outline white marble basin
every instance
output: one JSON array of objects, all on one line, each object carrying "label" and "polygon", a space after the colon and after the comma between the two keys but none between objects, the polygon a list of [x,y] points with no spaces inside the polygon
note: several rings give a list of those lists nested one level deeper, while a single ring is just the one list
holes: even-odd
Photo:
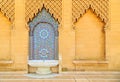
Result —
[{"label": "white marble basin", "polygon": [[29,60],[28,63],[30,66],[35,67],[50,67],[58,65],[58,60]]},{"label": "white marble basin", "polygon": [[37,74],[49,74],[53,72],[51,70],[50,67],[57,66],[59,62],[57,61],[59,60],[29,60],[28,62],[28,66],[29,65],[32,67],[36,67],[37,68],[36,73]]}]

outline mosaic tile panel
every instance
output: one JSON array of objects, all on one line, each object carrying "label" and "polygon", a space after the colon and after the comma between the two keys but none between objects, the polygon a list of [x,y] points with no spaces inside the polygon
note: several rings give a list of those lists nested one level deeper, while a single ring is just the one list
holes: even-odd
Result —
[{"label": "mosaic tile panel", "polygon": [[55,44],[55,36],[54,32],[55,34],[53,27],[51,27],[51,25],[43,23],[44,24],[38,24],[35,28],[33,36],[34,47],[33,50],[34,48],[34,53],[33,53],[35,57],[35,59],[40,60],[45,60],[49,59],[50,60],[54,59],[55,50],[54,52]]},{"label": "mosaic tile panel", "polygon": [[54,57],[58,57],[57,54],[58,56],[57,50],[56,52],[57,48],[57,43],[56,45],[57,39],[54,37],[58,37],[58,21],[57,21],[53,18],[49,12],[48,13],[44,7],[41,12],[39,12],[37,16],[29,23],[30,31],[30,54],[29,59],[32,60],[52,60],[57,59]]}]

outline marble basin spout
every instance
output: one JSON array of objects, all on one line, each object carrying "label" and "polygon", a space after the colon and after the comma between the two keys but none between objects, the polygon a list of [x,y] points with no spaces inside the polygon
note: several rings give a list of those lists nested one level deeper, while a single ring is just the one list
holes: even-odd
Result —
[{"label": "marble basin spout", "polygon": [[31,67],[36,67],[37,69],[36,73],[39,74],[47,74],[51,73],[50,67],[57,66],[58,64],[58,60],[29,60],[28,63]]}]

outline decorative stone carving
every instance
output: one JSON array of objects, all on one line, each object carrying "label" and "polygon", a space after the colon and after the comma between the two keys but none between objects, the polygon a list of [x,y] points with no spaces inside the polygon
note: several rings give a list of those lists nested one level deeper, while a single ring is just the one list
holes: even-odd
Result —
[{"label": "decorative stone carving", "polygon": [[108,25],[109,21],[109,18],[108,20],[109,16],[108,12],[109,10],[109,0],[73,0],[72,5],[73,5],[72,9],[73,13],[72,12],[73,18],[72,16],[73,22],[76,22],[86,11],[86,9],[87,11],[90,7],[94,13],[105,23],[108,28],[109,23]]},{"label": "decorative stone carving", "polygon": [[38,12],[41,11],[42,7],[44,6],[50,13],[54,18],[60,22],[61,22],[62,16],[62,0],[26,0],[26,4],[25,2],[26,6],[26,22],[28,22],[32,20],[33,18],[34,17],[35,17]]},{"label": "decorative stone carving", "polygon": [[0,0],[0,10],[4,15],[5,16],[9,19],[10,22],[11,20],[12,24],[15,18],[15,1],[13,0]]},{"label": "decorative stone carving", "polygon": [[[103,32],[105,33],[104,38],[105,36],[105,42],[104,47],[106,51],[106,31],[105,31],[109,26],[109,0],[72,0],[72,15],[73,25],[73,29],[77,28],[75,27],[75,23],[78,22],[79,18],[83,16],[86,12],[87,10],[91,9],[93,13],[95,13],[100,20],[104,22],[104,27]],[[107,60],[108,62],[108,55],[106,53],[104,54],[105,62]]]}]

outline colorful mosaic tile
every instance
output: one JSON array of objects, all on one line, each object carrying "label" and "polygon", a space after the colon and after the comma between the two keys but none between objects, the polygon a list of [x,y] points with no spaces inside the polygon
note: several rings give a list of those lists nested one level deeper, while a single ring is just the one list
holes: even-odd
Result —
[{"label": "colorful mosaic tile", "polygon": [[56,32],[58,32],[57,30],[58,26],[58,22],[51,16],[49,12],[48,13],[44,7],[40,13],[38,13],[38,14],[33,20],[33,21],[29,23],[30,28],[30,32],[31,32],[30,36],[32,40],[30,40],[31,49],[29,50],[32,50],[32,53],[30,53],[30,59],[33,60],[51,60],[55,59],[55,55],[58,55],[55,50],[57,49],[54,49],[58,47],[57,46],[55,43],[56,39],[54,38],[57,37]]}]

